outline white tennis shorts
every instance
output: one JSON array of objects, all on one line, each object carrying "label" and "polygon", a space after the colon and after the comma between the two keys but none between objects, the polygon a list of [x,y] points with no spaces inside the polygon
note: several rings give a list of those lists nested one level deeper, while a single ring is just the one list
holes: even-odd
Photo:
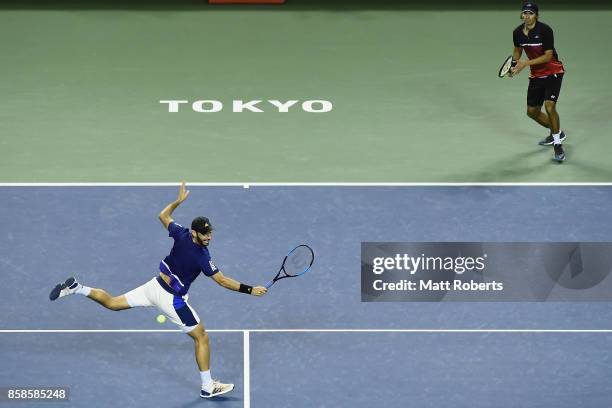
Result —
[{"label": "white tennis shorts", "polygon": [[162,287],[155,277],[146,283],[126,293],[125,296],[130,307],[149,307],[153,306],[163,313],[174,323],[187,333],[194,329],[201,320],[195,311],[188,303],[188,294],[182,297],[172,294]]}]

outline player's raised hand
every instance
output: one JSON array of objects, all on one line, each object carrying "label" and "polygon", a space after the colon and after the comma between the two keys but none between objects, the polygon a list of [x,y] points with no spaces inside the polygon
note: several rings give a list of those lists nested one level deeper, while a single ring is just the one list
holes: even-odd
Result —
[{"label": "player's raised hand", "polygon": [[251,290],[251,294],[255,296],[262,296],[267,293],[267,289],[265,287],[261,286],[256,286]]},{"label": "player's raised hand", "polygon": [[190,191],[186,189],[186,184],[185,180],[182,180],[179,188],[179,192],[177,200],[180,204],[181,203],[186,200],[190,192]]}]

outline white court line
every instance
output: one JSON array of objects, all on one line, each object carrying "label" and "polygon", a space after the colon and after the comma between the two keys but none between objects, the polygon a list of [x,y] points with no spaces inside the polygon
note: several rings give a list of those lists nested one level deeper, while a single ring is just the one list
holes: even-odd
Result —
[{"label": "white court line", "polygon": [[[552,182],[548,183],[542,182],[432,182],[252,182],[247,181],[243,182],[188,182],[187,186],[224,187],[243,187],[247,186],[256,187],[472,187],[481,186],[500,187],[525,186],[529,187],[548,186],[612,186],[612,182]],[[0,183],[0,187],[154,187],[179,186],[179,182],[84,182],[42,183],[17,183]]]},{"label": "white court line", "polygon": [[[179,329],[164,329],[166,330],[158,329],[5,329],[7,330],[0,329],[0,333],[185,333]],[[221,333],[226,332],[237,333],[241,333],[245,330],[206,330],[209,332]]]},{"label": "white court line", "polygon": [[[214,333],[612,333],[612,329],[217,329],[207,330],[207,332]],[[49,329],[0,329],[0,333],[183,333],[183,331],[178,329],[168,329],[166,330],[156,329]]]},{"label": "white court line", "polygon": [[251,333],[247,330],[245,330],[243,336],[243,350],[244,348],[243,356],[244,378],[244,408],[250,408],[250,340],[249,338]]}]

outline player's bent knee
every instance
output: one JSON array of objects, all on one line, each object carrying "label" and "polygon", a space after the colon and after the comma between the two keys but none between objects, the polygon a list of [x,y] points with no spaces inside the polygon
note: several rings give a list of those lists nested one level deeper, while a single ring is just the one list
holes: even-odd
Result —
[{"label": "player's bent knee", "polygon": [[195,337],[196,340],[203,343],[207,344],[208,342],[209,337],[207,332],[202,329],[200,333],[198,333],[197,337]]},{"label": "player's bent knee", "polygon": [[204,329],[200,322],[193,330],[188,333],[196,342],[208,343],[208,334]]},{"label": "player's bent knee", "polygon": [[555,112],[556,108],[556,103],[552,101],[546,101],[545,104],[545,108],[548,114],[549,113]]},{"label": "player's bent knee", "polygon": [[528,107],[526,112],[528,117],[532,118],[536,118],[539,114],[541,110],[541,108],[539,107]]}]

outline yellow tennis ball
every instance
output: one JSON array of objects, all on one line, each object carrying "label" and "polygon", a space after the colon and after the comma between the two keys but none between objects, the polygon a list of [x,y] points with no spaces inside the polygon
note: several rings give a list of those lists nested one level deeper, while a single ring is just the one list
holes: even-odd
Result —
[{"label": "yellow tennis ball", "polygon": [[161,315],[158,315],[156,319],[158,323],[162,324],[165,323],[166,319],[165,315],[159,314]]}]

